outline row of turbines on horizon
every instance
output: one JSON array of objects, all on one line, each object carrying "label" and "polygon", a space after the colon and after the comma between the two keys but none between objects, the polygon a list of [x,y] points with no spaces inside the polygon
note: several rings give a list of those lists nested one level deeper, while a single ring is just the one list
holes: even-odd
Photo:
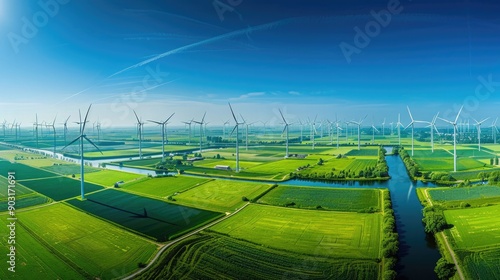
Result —
[{"label": "row of turbines on horizon", "polygon": [[[454,120],[448,120],[440,117],[438,112],[431,121],[415,120],[409,107],[406,107],[411,121],[406,127],[401,122],[401,117],[399,113],[397,122],[390,122],[390,134],[394,135],[396,128],[398,137],[398,143],[401,144],[401,127],[405,130],[411,127],[411,154],[414,155],[414,127],[416,123],[426,124],[430,131],[432,152],[434,152],[434,132],[440,133],[435,123],[438,119],[453,126],[454,164],[454,171],[457,171],[457,134],[470,131],[469,122],[458,122],[463,108],[462,106]],[[337,149],[339,146],[339,138],[344,128],[347,141],[349,125],[353,125],[357,130],[358,149],[361,149],[361,128],[368,115],[360,119],[342,122],[337,120],[320,122],[321,139],[324,135],[323,127],[327,126],[329,139],[333,146],[333,131],[336,131],[337,143]],[[78,136],[63,148],[63,150],[78,141],[81,167],[81,198],[84,199],[84,140],[88,142],[100,152],[103,153],[94,142],[87,137],[85,130],[88,120],[88,116],[92,105],[90,105],[83,120],[79,110],[79,121],[73,122],[80,126]],[[248,151],[248,135],[249,127],[257,122],[247,122],[240,113],[240,120],[235,113],[230,103],[228,103],[231,115],[234,121],[235,125],[228,136],[232,136],[235,132],[236,164],[236,172],[240,172],[239,163],[239,145],[240,141],[239,134],[240,126],[245,126],[246,138],[246,147]],[[39,128],[45,128],[52,131],[54,143],[52,155],[56,156],[56,116],[51,123],[39,122],[36,113],[33,131],[37,148],[39,141]],[[308,118],[307,122],[298,121],[300,128],[300,141],[302,142],[304,126],[309,126],[312,150],[315,146],[315,136],[319,134],[316,127],[317,121],[317,116],[312,120]],[[205,122],[206,112],[200,120],[191,120],[182,122],[189,127],[189,144],[191,140],[191,128],[192,124],[199,125],[199,137],[200,153],[203,148],[203,132],[209,122]],[[162,160],[165,160],[165,144],[168,143],[167,136],[167,125],[175,113],[164,120],[147,120],[161,127],[162,147]],[[291,125],[298,124],[287,121],[281,110],[278,110],[282,121],[283,129],[280,134],[285,136],[285,158],[289,158],[289,129]],[[139,158],[142,158],[142,144],[145,124],[135,111],[133,111],[137,121],[136,125],[139,145]],[[8,125],[5,120],[2,124],[4,139],[6,135],[6,129],[15,130],[16,142],[20,133],[21,123],[14,122]],[[481,125],[491,118],[486,118],[480,121],[474,119],[478,137],[478,149],[481,150]],[[493,141],[496,145],[496,134],[498,130],[496,125],[498,117],[491,124]],[[63,135],[65,143],[67,139],[69,115],[63,123]],[[93,126],[93,130],[97,128],[97,137],[100,142],[101,124],[98,120]],[[379,129],[373,124],[369,127],[372,131],[372,141],[374,141],[376,133],[380,133]],[[227,134],[226,127],[232,123],[228,120],[222,124],[224,138]],[[386,121],[385,118],[381,125],[382,135],[386,136]],[[268,122],[263,122],[265,128]]]}]

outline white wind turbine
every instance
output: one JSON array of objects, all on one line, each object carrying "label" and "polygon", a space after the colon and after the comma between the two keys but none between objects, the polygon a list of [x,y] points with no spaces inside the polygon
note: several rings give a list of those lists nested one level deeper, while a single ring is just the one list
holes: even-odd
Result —
[{"label": "white wind turbine", "polygon": [[144,122],[141,121],[137,115],[134,109],[133,111],[135,116],[137,120],[138,131],[139,137],[139,158],[142,159],[142,146],[143,130]]},{"label": "white wind turbine", "polygon": [[417,123],[424,123],[426,122],[414,120],[409,107],[407,105],[407,109],[411,120],[411,123],[407,126],[404,128],[407,129],[410,125],[412,128],[412,156],[414,156],[414,124]]},{"label": "white wind turbine", "polygon": [[431,143],[431,150],[433,154],[434,152],[434,131],[436,131],[439,135],[439,132],[435,124],[436,121],[440,113],[438,112],[434,117],[432,121],[430,122],[424,122],[430,124],[426,127],[430,127]]},{"label": "white wind turbine", "polygon": [[185,121],[182,122],[187,125],[188,125],[189,129],[188,142],[189,146],[191,143],[191,137],[192,133],[191,130],[191,126],[193,122],[193,120],[191,120],[187,122]]},{"label": "white wind turbine", "polygon": [[[162,162],[166,161],[165,160],[165,143],[166,145],[165,138],[165,128],[167,123],[175,113],[172,113],[165,121],[161,121],[147,120],[150,122],[157,124],[161,126],[162,136]],[[99,126],[98,129],[99,131]]]},{"label": "white wind turbine", "polygon": [[315,134],[317,134],[316,128],[315,126],[317,118],[317,114],[312,123],[308,117],[308,121],[310,125],[310,139],[312,142],[312,148],[314,151],[315,145]]},{"label": "white wind turbine", "polygon": [[372,144],[374,144],[375,136],[375,132],[379,132],[379,130],[374,126],[376,125],[372,124]]},{"label": "white wind turbine", "polygon": [[335,123],[336,123],[336,127],[337,141],[337,150],[339,147],[339,141],[340,131],[344,129],[341,128],[340,122],[336,120]]},{"label": "white wind turbine", "polygon": [[282,132],[282,134],[286,132],[286,151],[285,158],[288,158],[289,156],[289,125],[290,125],[285,119],[280,109],[279,110],[280,114],[283,120],[285,126]]},{"label": "white wind turbine", "polygon": [[385,136],[385,128],[386,120],[385,117],[382,123],[382,136]]},{"label": "white wind turbine", "polygon": [[486,118],[481,121],[477,121],[477,120],[473,118],[473,120],[474,120],[476,124],[475,125],[477,126],[478,140],[478,150],[481,151],[481,127],[482,123],[483,123],[489,119],[489,118],[490,117]]},{"label": "white wind turbine", "polygon": [[359,122],[353,121],[349,122],[356,125],[358,129],[358,150],[360,150],[360,128],[364,120],[366,119],[367,115],[365,115],[365,117],[361,119],[360,120]]},{"label": "white wind turbine", "polygon": [[396,125],[398,134],[398,145],[401,146],[401,127],[403,127],[403,125],[400,120],[400,114],[398,114],[398,121]]},{"label": "white wind turbine", "polygon": [[454,131],[454,172],[458,171],[457,170],[457,154],[456,150],[457,134],[457,128],[458,120],[460,116],[463,106],[462,106],[459,111],[454,121],[447,120],[439,117],[439,119],[452,125],[453,125]]},{"label": "white wind turbine", "polygon": [[203,140],[202,142],[203,133],[203,129],[204,121],[206,114],[206,112],[205,112],[201,120],[202,121],[194,121],[193,119],[192,123],[193,122],[200,125],[200,134],[199,139],[200,137],[199,141],[200,145],[200,153],[202,153],[202,146]]},{"label": "white wind turbine", "polygon": [[492,132],[492,138],[494,142],[494,144],[497,144],[497,136],[496,138],[498,130],[498,129],[496,125],[498,120],[498,116],[494,121],[491,126]]},{"label": "white wind turbine", "polygon": [[245,124],[238,122],[230,103],[228,103],[231,111],[231,113],[235,122],[235,126],[232,131],[231,134],[236,130],[236,167],[235,171],[238,172],[239,172],[239,125]]},{"label": "white wind turbine", "polygon": [[84,139],[94,146],[102,155],[102,151],[89,139],[87,137],[84,133],[85,126],[87,122],[87,118],[91,108],[92,104],[91,104],[88,109],[83,122],[81,121],[81,117],[80,115],[80,120],[81,126],[80,135],[67,145],[63,148],[63,150],[74,143],[79,140],[80,142],[80,161],[81,159],[80,165],[81,179],[80,177],[81,185],[81,199],[83,200],[85,199],[84,188],[84,158],[83,141]]}]

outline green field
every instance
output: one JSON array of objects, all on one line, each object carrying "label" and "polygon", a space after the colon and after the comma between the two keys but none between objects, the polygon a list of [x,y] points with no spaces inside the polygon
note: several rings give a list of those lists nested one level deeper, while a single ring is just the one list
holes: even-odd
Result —
[{"label": "green field", "polygon": [[[61,175],[65,175],[80,174],[80,165],[74,164],[58,164],[56,165],[46,166],[41,169],[43,169],[52,172],[57,173]],[[100,169],[89,166],[85,166],[84,169],[85,175],[95,172],[99,171]],[[31,160],[26,163],[29,164],[31,163]]]},{"label": "green field", "polygon": [[380,190],[366,189],[351,189],[329,188],[297,187],[278,186],[272,190],[258,201],[260,203],[282,206],[293,205],[298,208],[313,209],[319,208],[329,210],[344,211],[349,212],[368,211],[371,207],[373,211],[380,209]]},{"label": "green field", "polygon": [[382,214],[367,214],[294,209],[271,206],[255,205],[249,205],[238,214],[212,227],[214,231],[229,235],[230,237],[247,240],[271,248],[290,251],[301,254],[311,254],[311,248],[315,248],[319,255],[335,258],[366,259],[375,259],[380,257],[379,253],[381,237]]},{"label": "green field", "polygon": [[68,203],[91,214],[122,226],[134,232],[139,233],[159,241],[165,241],[179,234],[193,229],[222,215],[219,213],[191,208],[172,204],[149,198],[139,196],[125,192],[112,189],[107,190],[88,195],[85,201],[75,199],[68,201]]},{"label": "green field", "polygon": [[467,273],[471,279],[494,279],[498,274],[499,268],[498,264],[500,259],[500,216],[497,214],[500,213],[500,206],[493,206],[469,209],[447,210],[444,212],[447,223],[453,225],[452,229],[447,229],[445,232],[458,254],[462,259],[467,269]]},{"label": "green field", "polygon": [[[79,180],[69,178],[61,176],[59,177],[48,178],[42,179],[19,181],[19,183],[35,191],[53,199],[54,200],[58,201],[78,196],[81,194],[81,184]],[[103,187],[91,183],[85,182],[85,193],[88,193],[103,189]]]},{"label": "green field", "polygon": [[487,203],[496,203],[500,202],[500,187],[497,186],[479,185],[477,186],[466,187],[456,188],[431,188],[427,189],[427,191],[431,197],[433,201],[447,205],[451,205],[463,203],[468,203],[473,206],[481,205]]},{"label": "green field", "polygon": [[[121,276],[136,269],[138,262],[147,262],[156,249],[156,245],[146,240],[83,213],[63,204],[57,204],[46,207],[36,209],[25,212],[18,213],[18,226],[22,225],[27,231],[19,231],[19,246],[24,247],[31,243],[35,248],[29,248],[29,254],[23,257],[28,261],[24,267],[19,261],[20,271],[32,276],[24,279],[40,278],[43,274],[60,276],[64,279],[72,279],[75,274],[72,270],[77,271],[81,276],[74,279],[85,278],[95,278],[108,279]],[[30,240],[30,243],[21,243],[23,239]],[[36,274],[38,270],[42,274]]]},{"label": "green field", "polygon": [[220,212],[231,212],[242,206],[246,203],[241,199],[246,196],[250,201],[271,187],[270,185],[258,183],[252,183],[235,181],[221,180],[214,180],[200,185],[187,191],[182,192],[174,197],[177,203],[184,205]]},{"label": "green field", "polygon": [[17,181],[30,179],[45,178],[59,176],[59,174],[52,173],[41,169],[32,167],[19,163],[13,163],[4,160],[0,160],[0,175],[4,176],[9,172],[15,172],[15,176]]},{"label": "green field", "polygon": [[146,176],[144,175],[136,174],[132,173],[112,170],[100,170],[97,172],[85,173],[85,181],[109,187],[113,187],[115,183],[121,181],[125,182],[129,182],[137,180]]},{"label": "green field", "polygon": [[[433,154],[430,149],[415,149],[413,158],[422,171],[429,171],[433,172],[440,171],[453,171],[453,150],[437,149],[437,147]],[[491,167],[477,159],[482,158],[489,158],[493,155],[472,149],[459,147],[457,150],[458,161],[457,159],[457,171],[476,170],[483,170]],[[409,149],[406,150],[411,153]]]},{"label": "green field", "polygon": [[199,185],[203,184],[213,179],[197,178],[198,177],[181,176],[173,176],[171,177],[149,178],[143,178],[139,180],[124,184],[121,188],[132,191],[138,193],[159,197],[164,198],[168,196],[172,195],[178,192],[182,192]]},{"label": "green field", "polygon": [[319,252],[320,249],[312,250],[307,254],[300,254],[282,251],[239,240],[215,233],[202,233],[188,238],[169,248],[162,254],[161,261],[137,279],[248,279],[371,279],[376,279],[379,272],[378,262],[366,260],[351,260],[328,258],[328,252]]}]

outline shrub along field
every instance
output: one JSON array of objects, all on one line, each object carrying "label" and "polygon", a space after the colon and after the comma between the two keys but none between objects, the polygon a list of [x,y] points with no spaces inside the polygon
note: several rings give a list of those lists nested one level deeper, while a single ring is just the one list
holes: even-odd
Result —
[{"label": "shrub along field", "polygon": [[242,239],[269,247],[301,254],[311,254],[311,248],[316,248],[319,256],[329,256],[333,258],[366,259],[374,260],[380,257],[382,214],[367,214],[325,211],[305,210],[252,204],[248,206],[235,216],[228,219],[212,227],[210,229],[234,238]]},{"label": "shrub along field", "polygon": [[181,193],[173,197],[177,203],[184,205],[220,212],[231,212],[244,205],[243,197],[247,197],[247,200],[252,200],[270,188],[271,186],[267,184],[242,182],[225,180],[213,180]]},{"label": "shrub along field", "polygon": [[376,261],[368,260],[338,259],[328,257],[329,252],[320,252],[321,248],[312,249],[306,254],[287,252],[236,239],[212,232],[205,232],[188,238],[171,247],[164,252],[158,262],[144,274],[136,279],[241,279],[239,278],[257,279],[376,279],[379,272],[379,266]]},{"label": "shrub along field", "polygon": [[56,204],[49,206],[18,213],[17,236],[18,259],[16,275],[23,279],[50,279],[54,278],[65,279],[109,279],[122,276],[136,269],[139,262],[145,263],[156,250],[156,246],[149,241],[118,228],[63,204]]},{"label": "shrub along field", "polygon": [[278,186],[258,200],[259,203],[281,206],[295,207],[309,209],[320,209],[353,212],[359,212],[378,211],[380,208],[380,199],[381,191],[370,189],[351,189],[329,188],[297,187]]},{"label": "shrub along field", "polygon": [[68,201],[68,203],[93,215],[97,216],[135,232],[162,242],[184,233],[223,215],[222,214],[214,212],[176,205],[149,198],[139,196],[125,192],[112,189],[107,190],[88,195],[85,201],[75,199]]}]

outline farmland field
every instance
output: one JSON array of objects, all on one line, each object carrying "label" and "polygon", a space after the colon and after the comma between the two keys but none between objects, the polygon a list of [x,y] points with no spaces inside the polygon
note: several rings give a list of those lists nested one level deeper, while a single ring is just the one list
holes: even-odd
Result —
[{"label": "farmland field", "polygon": [[101,185],[110,187],[114,185],[114,183],[121,181],[128,182],[136,180],[145,177],[145,175],[130,173],[121,171],[109,170],[98,170],[100,171],[89,173],[85,173],[85,181]]},{"label": "farmland field", "polygon": [[311,254],[311,248],[316,248],[319,255],[337,258],[366,259],[375,259],[379,257],[382,218],[381,214],[367,214],[325,211],[293,209],[273,206],[249,205],[234,217],[228,219],[212,227],[214,231],[227,234],[231,237],[246,240],[272,248],[291,251],[302,254]]},{"label": "farmland field", "polygon": [[[14,187],[16,200],[15,207],[17,209],[19,209],[41,204],[47,203],[50,199],[31,190],[19,184],[16,184],[15,189]],[[8,195],[8,180],[4,177],[0,176],[0,212],[7,211],[8,207],[8,201],[7,199]]]},{"label": "farmland field", "polygon": [[449,237],[449,239],[464,263],[467,273],[471,279],[477,279],[482,278],[487,279],[491,279],[495,278],[499,270],[498,262],[500,258],[500,217],[498,214],[500,211],[500,206],[493,206],[468,209],[448,210],[444,211],[447,223],[454,226],[450,229],[445,230],[445,234]]},{"label": "farmland field", "polygon": [[329,188],[297,187],[278,186],[268,193],[258,201],[260,203],[281,206],[289,205],[293,202],[296,208],[315,209],[319,206],[323,209],[329,210],[346,211],[350,211],[354,212],[368,210],[370,207],[375,210],[380,208],[380,190],[364,189],[351,189]]},{"label": "farmland field", "polygon": [[311,250],[307,255],[281,251],[210,232],[207,232],[190,237],[166,250],[162,255],[160,262],[136,279],[177,279],[181,278],[190,279],[276,279],[280,278],[287,279],[377,279],[379,267],[377,261],[363,260],[352,260],[328,258],[328,251],[324,257],[318,250]]},{"label": "farmland field", "polygon": [[164,198],[177,192],[182,192],[195,186],[208,182],[213,179],[198,178],[196,177],[182,176],[171,176],[173,177],[150,178],[143,178],[139,180],[132,182],[124,184],[121,188],[135,192],[159,197]]},{"label": "farmland field", "polygon": [[[74,164],[58,164],[56,165],[46,166],[41,169],[43,169],[52,172],[57,173],[61,175],[65,175],[80,174],[80,165]],[[99,171],[100,169],[89,166],[85,166],[84,169],[85,175],[95,172]],[[27,163],[28,165],[31,161],[31,160]]]},{"label": "farmland field", "polygon": [[441,203],[445,203],[454,202],[458,203],[465,202],[469,203],[472,205],[489,203],[496,202],[500,202],[500,187],[496,186],[479,185],[479,186],[466,187],[458,188],[431,188],[427,189],[427,191],[431,197],[434,202]]},{"label": "farmland field", "polygon": [[252,183],[235,181],[221,180],[214,180],[200,185],[187,191],[182,192],[174,197],[177,203],[184,205],[220,212],[232,212],[246,203],[242,200],[242,196],[251,200],[259,195],[271,187],[270,185],[259,183]]},{"label": "farmland field", "polygon": [[308,164],[314,164],[315,162],[314,160],[310,160],[306,159],[303,160],[299,159],[285,159],[277,161],[266,163],[247,169],[249,172],[263,174],[262,177],[267,177],[271,179],[275,179],[280,180],[286,176],[291,172],[295,171],[298,167],[303,166]]},{"label": "farmland field", "polygon": [[[156,245],[146,240],[83,213],[63,204],[58,204],[19,213],[18,212],[19,222],[39,244],[34,245],[45,248],[39,252],[32,252],[36,256],[25,256],[33,262],[33,272],[25,272],[32,273],[37,270],[44,271],[58,275],[71,275],[71,267],[79,273],[82,278],[93,278],[97,277],[107,279],[119,276],[137,269],[137,262],[147,262],[156,249]],[[47,261],[53,258],[58,259],[53,263]],[[47,256],[51,257],[47,260],[40,258]],[[60,267],[54,264],[63,262]],[[40,267],[35,266],[38,261]],[[24,237],[21,232],[20,238]],[[24,244],[19,242],[22,247]]]},{"label": "farmland field", "polygon": [[[80,181],[75,179],[60,176],[58,177],[40,179],[19,181],[17,182],[35,191],[53,199],[57,201],[66,199],[78,196],[81,194],[81,188]],[[85,182],[85,193],[87,193],[103,189],[103,187],[91,183]]]},{"label": "farmland field", "polygon": [[68,203],[89,213],[122,226],[130,230],[160,241],[165,241],[174,236],[197,227],[201,224],[208,222],[223,215],[219,213],[191,208],[172,204],[112,189],[88,195],[85,201],[75,199],[68,201]]},{"label": "farmland field", "polygon": [[377,157],[378,155],[378,148],[364,148],[360,150],[354,149],[348,152],[346,155],[351,157],[358,156],[372,156]]},{"label": "farmland field", "polygon": [[52,173],[41,169],[32,167],[19,163],[13,163],[4,160],[0,160],[0,174],[7,174],[7,172],[12,171],[16,173],[16,178],[18,181],[21,180],[44,178],[59,176],[59,174]]}]

